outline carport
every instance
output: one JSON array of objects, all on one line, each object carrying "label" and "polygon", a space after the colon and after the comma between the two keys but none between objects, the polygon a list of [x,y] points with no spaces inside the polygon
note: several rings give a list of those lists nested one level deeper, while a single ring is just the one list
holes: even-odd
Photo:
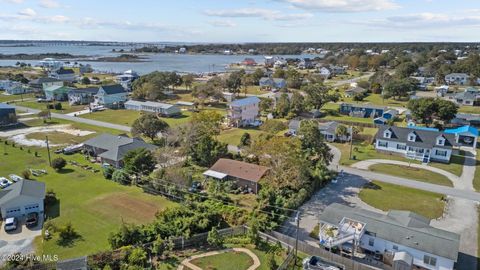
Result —
[{"label": "carport", "polygon": [[477,142],[479,133],[477,128],[470,126],[464,126],[459,128],[451,129],[446,129],[444,132],[448,134],[453,134],[455,135],[456,143],[460,146],[470,147],[475,148],[477,147]]}]

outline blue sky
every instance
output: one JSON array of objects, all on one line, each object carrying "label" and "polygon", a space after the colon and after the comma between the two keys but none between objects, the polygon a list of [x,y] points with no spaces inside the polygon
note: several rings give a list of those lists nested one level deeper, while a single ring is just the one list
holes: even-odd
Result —
[{"label": "blue sky", "polygon": [[105,0],[0,0],[0,39],[38,39],[129,41],[232,42],[319,42],[356,41],[360,42],[377,41],[385,42],[392,41],[480,41],[480,0],[293,0],[137,0],[133,1]]}]

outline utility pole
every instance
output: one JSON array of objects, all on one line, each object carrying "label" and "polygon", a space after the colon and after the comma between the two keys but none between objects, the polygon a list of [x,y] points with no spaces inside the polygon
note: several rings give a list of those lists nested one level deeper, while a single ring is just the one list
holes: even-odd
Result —
[{"label": "utility pole", "polygon": [[297,210],[296,217],[295,216],[296,224],[296,233],[295,250],[295,257],[294,264],[296,267],[297,263],[297,261],[298,255],[297,257],[298,252],[298,248],[299,232],[300,215],[300,211]]},{"label": "utility pole", "polygon": [[50,168],[52,165],[50,153],[49,143],[48,136],[46,136],[46,142],[48,157]]}]

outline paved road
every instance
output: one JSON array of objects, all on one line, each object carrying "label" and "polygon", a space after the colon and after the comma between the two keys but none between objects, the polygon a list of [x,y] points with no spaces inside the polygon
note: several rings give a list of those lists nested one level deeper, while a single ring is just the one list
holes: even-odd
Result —
[{"label": "paved road", "polygon": [[[54,113],[51,113],[52,118],[54,118],[66,120],[75,122],[88,124],[90,125],[108,128],[114,129],[127,132],[130,132],[131,128],[132,127],[121,125],[115,124],[89,119],[79,117],[75,117],[70,115]],[[16,105],[12,105],[16,108],[27,112],[38,113],[40,112],[40,110]]]}]

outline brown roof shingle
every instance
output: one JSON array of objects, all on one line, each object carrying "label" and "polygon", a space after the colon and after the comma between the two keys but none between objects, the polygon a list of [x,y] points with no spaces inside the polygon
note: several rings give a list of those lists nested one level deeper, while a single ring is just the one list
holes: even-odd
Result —
[{"label": "brown roof shingle", "polygon": [[228,175],[234,177],[254,182],[258,182],[265,174],[269,169],[269,168],[262,166],[235,160],[221,158],[209,169],[214,171],[223,173]]}]

